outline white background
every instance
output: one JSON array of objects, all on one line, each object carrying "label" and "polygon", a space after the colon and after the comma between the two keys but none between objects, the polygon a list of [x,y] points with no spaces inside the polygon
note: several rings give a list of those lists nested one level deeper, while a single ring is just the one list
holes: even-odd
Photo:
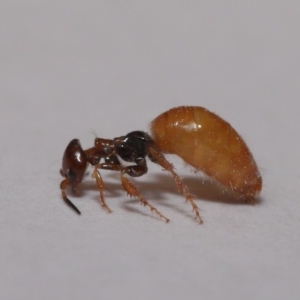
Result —
[{"label": "white background", "polygon": [[[300,2],[277,1],[83,1],[0,1],[0,8],[0,178],[0,299],[299,299],[300,253],[300,191],[300,149],[299,145],[300,113]],[[194,194],[205,223],[199,226],[193,218],[191,208],[177,192],[172,179],[156,165],[149,163],[149,173],[134,180],[148,200],[172,221],[168,224],[154,216],[135,199],[129,199],[121,187],[118,174],[102,170],[106,185],[105,196],[114,213],[110,215],[100,208],[98,191],[89,175],[81,186],[81,194],[69,196],[82,212],[81,218],[64,205],[59,191],[61,158],[65,147],[72,138],[80,138],[84,149],[93,146],[94,132],[98,137],[111,138],[136,130],[147,130],[152,119],[168,109],[180,105],[194,105],[203,106],[223,117],[245,138],[260,168],[265,183],[257,206],[246,205],[222,196],[209,181],[203,184],[202,179],[174,157],[169,157]]]}]

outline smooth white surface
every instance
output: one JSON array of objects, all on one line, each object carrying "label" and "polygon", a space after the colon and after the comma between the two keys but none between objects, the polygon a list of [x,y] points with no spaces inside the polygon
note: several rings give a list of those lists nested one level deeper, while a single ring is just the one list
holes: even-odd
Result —
[{"label": "smooth white surface", "polygon": [[[0,150],[0,193],[0,299],[299,299],[300,253],[299,223],[300,205],[300,152],[299,141],[300,121],[300,33],[299,2],[277,1],[224,2],[182,1],[1,1],[0,8]],[[89,176],[82,185],[79,197],[69,196],[83,213],[80,218],[63,204],[59,191],[61,157],[68,142],[75,137],[80,139],[84,148],[92,147],[95,132],[100,137],[111,138],[136,130],[148,130],[148,123],[161,112],[179,105],[199,105],[215,112],[231,123],[247,142],[262,172],[264,185],[259,205],[251,206],[220,199],[220,195],[182,164],[172,157],[180,174],[196,196],[205,223],[201,226],[194,221],[191,209],[177,193],[172,180],[156,166],[149,162],[149,174],[135,180],[146,198],[172,221],[166,224],[154,216],[134,199],[128,199],[119,182],[117,174],[102,171],[107,187],[106,192],[107,202],[114,211],[111,216],[100,208],[97,189]]]}]

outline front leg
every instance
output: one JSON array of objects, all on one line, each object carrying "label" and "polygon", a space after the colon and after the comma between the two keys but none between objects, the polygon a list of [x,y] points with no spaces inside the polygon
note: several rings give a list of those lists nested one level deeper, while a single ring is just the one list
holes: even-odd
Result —
[{"label": "front leg", "polygon": [[108,206],[105,201],[104,194],[104,183],[101,176],[99,171],[97,170],[97,166],[95,166],[92,176],[92,178],[95,178],[96,180],[97,185],[100,193],[100,202],[102,207],[107,210],[108,213],[111,213],[112,211]]},{"label": "front leg", "polygon": [[[103,169],[107,170],[120,171],[123,173],[121,174],[127,174],[133,177],[141,176],[147,172],[147,167],[146,162],[144,158],[138,159],[136,161],[137,165],[125,167],[123,167],[116,156],[111,156],[106,158],[105,159],[106,163],[97,164],[94,169],[92,176],[92,177],[96,179],[96,181],[100,194],[100,202],[103,208],[107,210],[107,212],[111,213],[112,211],[108,206],[106,203],[104,196],[104,183],[98,169]],[[123,183],[123,178],[122,181]]]},{"label": "front leg", "polygon": [[100,194],[100,202],[103,208],[107,210],[108,213],[111,213],[112,211],[108,206],[105,201],[104,194],[104,183],[98,169],[105,169],[110,170],[121,171],[123,167],[115,156],[110,157],[112,158],[109,157],[105,159],[106,162],[101,164],[97,164],[94,169],[92,176],[92,177],[96,179],[96,181]]},{"label": "front leg", "polygon": [[121,179],[123,187],[129,196],[137,197],[140,201],[143,206],[149,206],[150,210],[155,212],[156,214],[167,222],[170,220],[162,214],[144,198],[137,188],[135,187],[133,183],[128,180],[125,176],[125,173],[132,177],[138,177],[144,175],[148,170],[145,158],[142,157],[135,159],[136,165],[129,166],[125,167],[122,166],[119,161],[113,163],[108,159],[105,161],[109,161],[95,166],[94,174],[97,181],[98,187],[100,191],[101,204],[108,210],[109,209],[105,202],[103,194],[103,182],[98,169],[103,169],[117,171],[121,171]]}]

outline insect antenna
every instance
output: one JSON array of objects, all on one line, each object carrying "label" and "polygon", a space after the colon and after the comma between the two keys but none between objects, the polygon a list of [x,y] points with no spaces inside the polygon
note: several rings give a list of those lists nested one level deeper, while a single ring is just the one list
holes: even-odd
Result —
[{"label": "insect antenna", "polygon": [[66,195],[63,195],[63,199],[68,206],[72,209],[79,215],[81,215],[81,213],[77,207],[68,199]]}]

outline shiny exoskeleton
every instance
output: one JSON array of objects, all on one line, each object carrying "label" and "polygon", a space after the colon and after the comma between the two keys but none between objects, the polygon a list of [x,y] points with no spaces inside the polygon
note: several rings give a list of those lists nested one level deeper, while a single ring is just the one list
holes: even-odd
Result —
[{"label": "shiny exoskeleton", "polygon": [[[129,195],[139,198],[142,204],[148,207],[167,222],[170,221],[146,200],[139,191],[128,179],[126,175],[133,177],[141,176],[147,172],[147,156],[151,161],[160,165],[172,175],[179,191],[183,193],[187,201],[191,204],[197,220],[202,223],[199,211],[189,190],[176,173],[172,164],[167,161],[163,153],[175,154],[182,158],[185,162],[220,182],[224,187],[233,191],[252,204],[262,189],[262,178],[250,150],[242,138],[230,124],[215,114],[202,107],[193,107],[183,106],[170,109],[153,120],[151,124],[152,137],[141,131],[134,131],[124,136],[112,139],[96,138],[92,148],[83,150],[77,139],[71,140],[64,153],[61,173],[65,178],[61,183],[62,196],[66,203],[79,214],[81,213],[66,196],[66,189],[69,184],[75,193],[78,185],[82,180],[88,164],[94,166],[92,177],[96,180],[100,193],[100,200],[102,205],[107,211],[111,212],[104,199],[104,185],[99,171],[100,169],[120,171],[122,184]],[[133,165],[123,166],[119,158]]]},{"label": "shiny exoskeleton", "polygon": [[[67,197],[65,190],[68,185],[72,186],[72,191],[76,192],[78,185],[82,180],[88,164],[94,165],[94,171],[91,177],[95,178],[100,192],[100,200],[102,205],[108,212],[112,212],[105,202],[103,191],[104,187],[103,181],[99,172],[100,169],[118,171],[120,172],[122,184],[124,188],[130,196],[138,197],[143,205],[148,207],[167,222],[170,220],[164,216],[143,197],[138,190],[128,179],[125,175],[136,177],[144,175],[148,171],[146,160],[147,156],[151,161],[160,165],[172,174],[179,189],[186,197],[191,204],[196,214],[197,219],[202,222],[198,209],[190,193],[179,177],[175,172],[173,167],[165,158],[156,146],[154,141],[147,133],[140,131],[134,131],[126,135],[109,140],[109,139],[95,138],[94,147],[86,150],[83,150],[78,139],[73,139],[67,147],[64,154],[61,173],[65,178],[61,183],[62,196],[66,203],[79,214],[81,213]],[[120,162],[119,158],[125,161],[134,163],[134,165],[124,166]],[[100,163],[101,159],[105,161]]]},{"label": "shiny exoskeleton", "polygon": [[231,125],[217,115],[202,107],[176,107],[160,115],[152,121],[151,126],[152,135],[156,145],[163,153],[175,154],[182,158],[185,162],[220,182],[222,185],[239,194],[239,197],[244,199],[248,202],[253,203],[257,195],[261,192],[262,186],[262,178],[251,152],[243,139]]}]

